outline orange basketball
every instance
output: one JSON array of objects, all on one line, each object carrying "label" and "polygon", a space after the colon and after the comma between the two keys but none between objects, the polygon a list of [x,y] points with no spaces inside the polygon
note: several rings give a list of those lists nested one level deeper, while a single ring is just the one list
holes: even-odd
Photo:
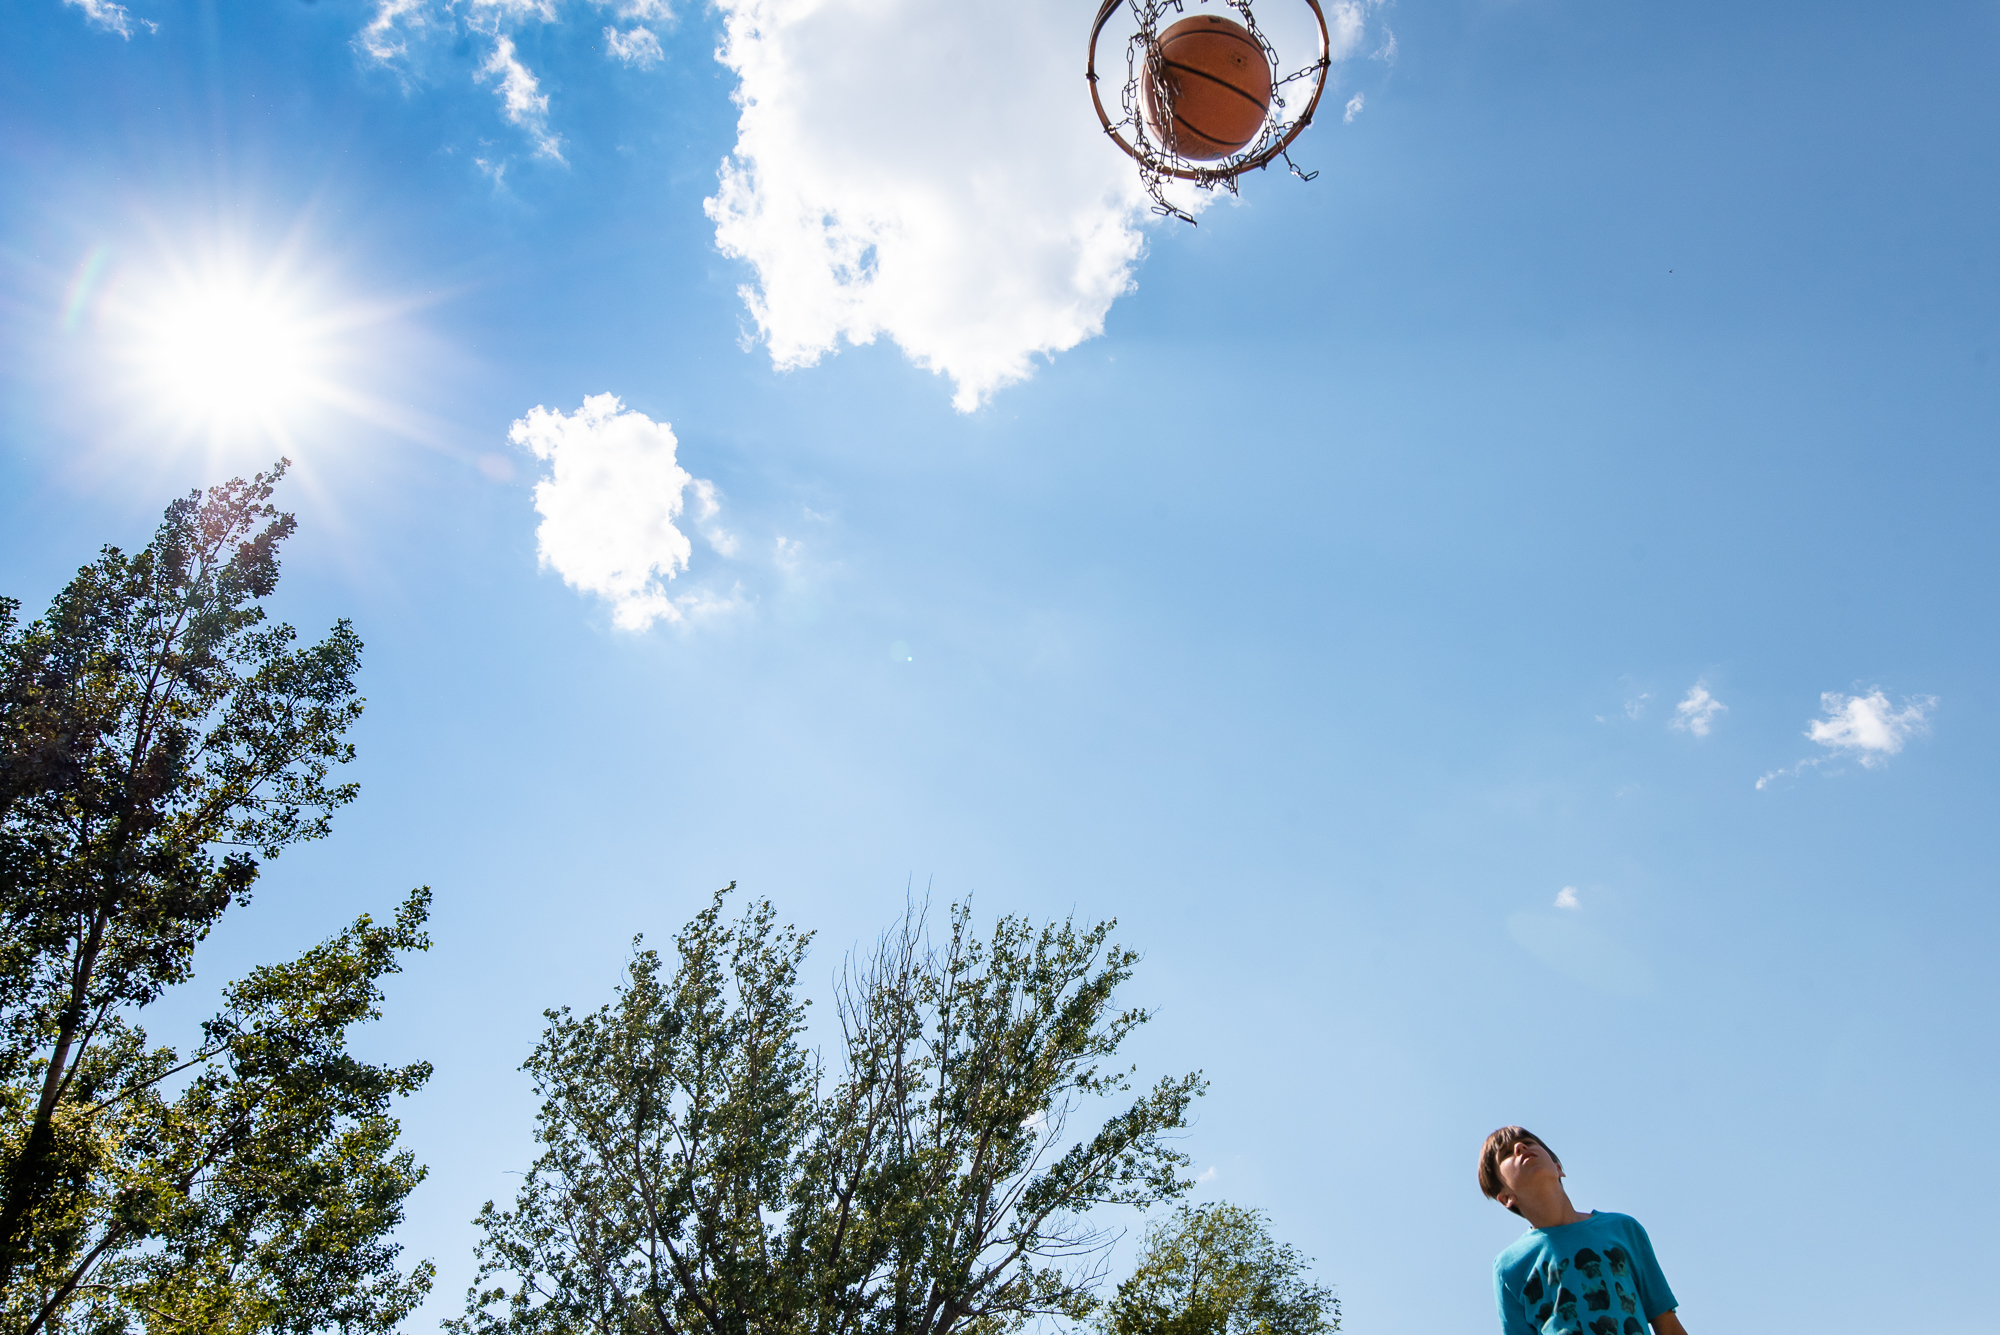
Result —
[{"label": "orange basketball", "polygon": [[1157,79],[1149,67],[1142,82],[1142,105],[1147,133],[1166,148],[1191,161],[1219,160],[1242,149],[1255,138],[1268,113],[1272,92],[1271,66],[1265,50],[1244,26],[1220,16],[1195,14],[1168,27],[1159,40],[1165,76]]}]

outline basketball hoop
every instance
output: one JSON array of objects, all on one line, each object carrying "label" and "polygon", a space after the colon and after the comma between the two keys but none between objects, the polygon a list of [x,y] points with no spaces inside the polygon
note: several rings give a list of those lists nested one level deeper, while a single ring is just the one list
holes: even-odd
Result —
[{"label": "basketball hoop", "polygon": [[[1312,121],[1331,65],[1329,32],[1319,0],[1304,0],[1318,26],[1318,59],[1290,73],[1281,72],[1277,52],[1257,24],[1249,0],[1216,0],[1237,16],[1236,21],[1210,17],[1201,36],[1222,39],[1261,53],[1268,66],[1268,99],[1261,122],[1243,143],[1231,145],[1233,133],[1212,144],[1215,134],[1190,132],[1175,107],[1187,79],[1220,83],[1214,74],[1170,59],[1163,46],[1173,46],[1194,19],[1173,24],[1163,37],[1159,29],[1164,16],[1181,14],[1188,0],[1102,0],[1091,30],[1086,74],[1094,108],[1108,137],[1136,163],[1156,212],[1194,224],[1194,217],[1165,198],[1166,183],[1183,179],[1204,190],[1222,188],[1234,194],[1239,176],[1283,158],[1292,175],[1309,181],[1318,174],[1303,171],[1289,158],[1288,147]],[[1128,74],[1120,98],[1121,117],[1110,118],[1100,93],[1096,61],[1099,38],[1119,8],[1129,6],[1138,27],[1127,43]],[[1253,72],[1261,82],[1251,91],[1222,84],[1238,99],[1263,100],[1262,70]],[[1287,89],[1296,101],[1307,79],[1311,90],[1297,115],[1288,117]]]}]

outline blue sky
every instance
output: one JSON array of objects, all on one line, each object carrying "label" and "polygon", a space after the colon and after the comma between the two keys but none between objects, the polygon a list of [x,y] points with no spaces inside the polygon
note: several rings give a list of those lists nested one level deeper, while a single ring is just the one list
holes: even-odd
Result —
[{"label": "blue sky", "polygon": [[[1691,1329],[1991,1331],[1996,1075],[1995,611],[2000,12],[1992,4],[1651,7],[1535,1],[1369,5],[1334,77],[1339,106],[1299,142],[1312,184],[1265,173],[1191,227],[1148,219],[1093,125],[1079,77],[1086,4],[821,6],[808,42],[795,4],[406,7],[389,58],[370,53],[371,4],[0,3],[1,586],[36,609],[101,542],[141,543],[169,497],[292,452],[298,513],[279,610],[307,630],[350,615],[367,643],[360,800],[326,843],[289,853],[206,949],[208,983],[433,885],[437,947],[401,978],[372,1050],[438,1063],[404,1126],[430,1173],[404,1238],[441,1267],[430,1322],[459,1309],[477,1209],[533,1157],[522,1059],[548,1006],[603,1000],[635,931],[662,939],[730,878],[818,932],[815,988],[918,887],[995,912],[1111,916],[1146,957],[1129,995],[1159,1011],[1135,1052],[1147,1072],[1204,1068],[1214,1083],[1190,1142],[1208,1195],[1262,1208],[1340,1290],[1354,1332],[1487,1328],[1491,1259],[1519,1226],[1474,1189],[1473,1153],[1492,1126],[1523,1121],[1564,1155],[1579,1205],[1632,1212],[1648,1225]],[[266,277],[309,326],[325,387],[222,430],[178,407],[141,314],[231,273]],[[534,484],[557,467],[509,435],[539,405],[575,434],[569,537],[539,538]],[[863,59],[824,34],[889,14],[899,43]],[[673,550],[687,566],[649,584],[629,552]],[[717,218],[724,161],[755,179]],[[590,395],[637,417],[579,426]],[[1698,686],[1725,709],[1679,711]]]}]

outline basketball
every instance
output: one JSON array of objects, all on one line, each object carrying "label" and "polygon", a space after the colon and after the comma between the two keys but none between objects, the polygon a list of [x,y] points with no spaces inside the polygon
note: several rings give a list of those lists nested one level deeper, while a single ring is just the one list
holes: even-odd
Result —
[{"label": "basketball", "polygon": [[1256,137],[1267,116],[1272,94],[1272,72],[1265,50],[1244,26],[1222,16],[1194,15],[1173,24],[1158,39],[1163,65],[1160,78],[1150,66],[1144,74],[1142,106],[1147,134],[1169,150],[1191,161],[1213,161],[1241,150]]}]

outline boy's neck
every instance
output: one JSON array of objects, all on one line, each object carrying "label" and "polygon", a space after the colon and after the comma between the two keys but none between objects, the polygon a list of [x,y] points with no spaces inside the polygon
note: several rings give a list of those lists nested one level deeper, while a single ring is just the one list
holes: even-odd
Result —
[{"label": "boy's neck", "polygon": [[1545,1229],[1564,1226],[1588,1219],[1590,1214],[1576,1210],[1558,1180],[1550,1193],[1542,1193],[1534,1200],[1523,1199],[1518,1202],[1521,1213],[1534,1228]]}]

